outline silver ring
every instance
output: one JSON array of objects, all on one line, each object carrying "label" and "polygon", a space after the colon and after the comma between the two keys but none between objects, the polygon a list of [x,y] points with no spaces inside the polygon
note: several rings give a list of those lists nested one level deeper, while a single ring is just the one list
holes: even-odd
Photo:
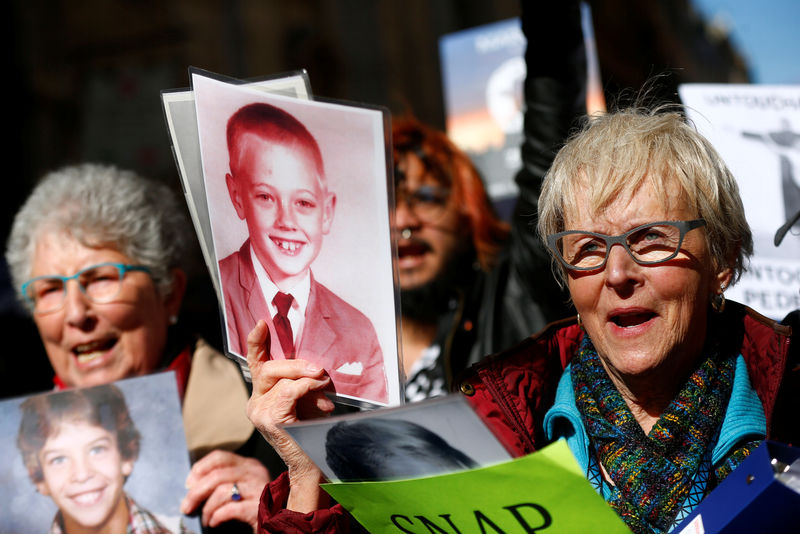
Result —
[{"label": "silver ring", "polygon": [[236,483],[234,483],[231,489],[231,500],[234,501],[238,501],[242,500],[242,496],[240,492]]}]

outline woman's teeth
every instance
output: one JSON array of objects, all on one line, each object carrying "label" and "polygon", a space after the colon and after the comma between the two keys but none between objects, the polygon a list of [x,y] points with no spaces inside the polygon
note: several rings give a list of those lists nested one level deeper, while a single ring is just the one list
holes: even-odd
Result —
[{"label": "woman's teeth", "polygon": [[76,346],[73,350],[79,363],[87,363],[99,358],[116,343],[116,339],[110,339],[108,340],[96,341]]}]

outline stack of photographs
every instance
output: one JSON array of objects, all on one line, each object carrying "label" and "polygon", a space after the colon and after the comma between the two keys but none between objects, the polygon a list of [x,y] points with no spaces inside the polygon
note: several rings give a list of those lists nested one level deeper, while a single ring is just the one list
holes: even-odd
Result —
[{"label": "stack of photographs", "polygon": [[234,80],[191,68],[191,90],[161,92],[165,117],[186,199],[219,301],[226,353],[246,368],[247,336],[260,319],[269,327],[269,354],[272,359],[295,358],[310,361],[324,368],[332,380],[335,401],[369,408],[402,404],[402,371],[398,355],[398,289],[392,260],[394,248],[390,226],[393,190],[387,109],[312,99],[307,73],[297,72],[257,81]]}]

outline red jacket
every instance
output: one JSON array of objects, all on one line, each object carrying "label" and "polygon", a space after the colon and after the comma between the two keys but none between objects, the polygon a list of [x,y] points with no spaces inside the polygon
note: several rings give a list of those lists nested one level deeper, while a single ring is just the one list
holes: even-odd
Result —
[{"label": "red jacket", "polygon": [[[489,357],[469,370],[461,382],[460,388],[487,425],[514,456],[527,455],[546,443],[542,423],[545,412],[553,405],[557,385],[565,367],[575,352],[582,336],[582,331],[573,318],[554,323],[512,348]],[[745,359],[751,383],[762,402],[767,422],[767,438],[790,444],[800,442],[800,425],[797,421],[800,405],[800,350],[789,351],[792,329],[769,319],[744,306],[728,301],[725,313],[711,317],[710,327],[723,332],[726,344],[723,349],[739,351]],[[288,496],[288,480],[284,474],[265,488],[259,512],[259,521],[263,532],[311,532],[332,533],[349,531],[351,518],[340,505],[306,514],[283,510]]]}]

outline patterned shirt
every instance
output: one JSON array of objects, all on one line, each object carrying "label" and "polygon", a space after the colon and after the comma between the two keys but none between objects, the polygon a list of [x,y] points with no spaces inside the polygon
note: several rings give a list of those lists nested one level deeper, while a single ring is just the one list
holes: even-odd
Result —
[{"label": "patterned shirt", "polygon": [[424,350],[421,356],[413,365],[409,373],[405,387],[406,402],[414,402],[447,394],[447,390],[443,366],[440,360],[441,350],[439,344],[433,344]]}]

